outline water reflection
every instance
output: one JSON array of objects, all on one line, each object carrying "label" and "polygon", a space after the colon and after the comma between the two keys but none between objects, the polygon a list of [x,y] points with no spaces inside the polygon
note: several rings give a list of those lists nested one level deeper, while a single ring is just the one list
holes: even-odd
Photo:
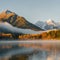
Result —
[{"label": "water reflection", "polygon": [[22,43],[18,44],[14,43],[16,44],[0,44],[0,60],[60,60],[60,44],[56,43],[53,44],[49,43],[50,44],[46,43],[28,43],[30,44],[26,43],[24,43],[20,44]]}]

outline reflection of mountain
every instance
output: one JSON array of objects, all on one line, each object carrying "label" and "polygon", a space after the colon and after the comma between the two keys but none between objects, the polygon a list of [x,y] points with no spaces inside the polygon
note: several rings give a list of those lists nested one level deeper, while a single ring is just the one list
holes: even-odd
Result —
[{"label": "reflection of mountain", "polygon": [[39,27],[40,27],[45,30],[56,29],[60,29],[60,24],[55,22],[51,19],[50,19],[45,22],[39,21],[36,23],[34,24]]},{"label": "reflection of mountain", "polygon": [[21,28],[27,29],[38,30],[43,30],[33,24],[29,22],[23,17],[19,16],[13,12],[12,12],[8,10],[5,11],[0,14],[0,21],[7,22],[16,27]]},{"label": "reflection of mountain", "polygon": [[[36,58],[38,59],[37,56],[39,56],[39,60],[42,58],[44,58],[44,56],[46,57],[47,56],[47,51],[41,50],[40,49],[34,49],[34,48],[32,48],[32,45],[31,48],[30,47],[26,48],[26,47],[23,47],[21,46],[21,47],[13,47],[13,48],[3,48],[1,49],[0,60],[26,60],[28,58],[28,60],[32,60],[33,57],[35,56],[36,57],[34,60],[35,60]],[[43,56],[43,52],[45,52],[46,55]],[[3,56],[1,57],[1,56]],[[8,57],[6,58],[6,57]],[[30,57],[32,57],[30,58]],[[3,58],[2,57],[3,57]],[[7,59],[8,58],[8,59]]]},{"label": "reflection of mountain", "polygon": [[[2,46],[0,49],[0,60],[26,60],[23,58],[28,58],[26,56],[30,57],[29,58],[28,60],[34,60],[32,59],[36,60],[34,59],[41,60],[39,59],[43,60],[47,60],[48,56],[49,57],[53,58],[58,57],[59,59],[60,55],[59,53],[60,51],[60,47],[58,45],[60,44],[49,44],[45,42],[46,43],[41,44],[43,43],[39,44],[41,43],[37,44],[39,43],[35,44],[37,43],[32,44],[34,43],[29,44],[25,44],[25,43],[21,45],[20,46],[19,48],[16,44],[12,45],[11,43],[11,47],[9,44],[5,45],[2,44],[1,46]],[[7,56],[8,59],[6,59]],[[8,46],[7,48],[5,47]],[[3,48],[3,46],[4,46],[4,47]],[[25,46],[25,47],[24,48],[24,46]],[[28,47],[27,48],[27,46],[28,46]],[[54,57],[54,56],[55,56],[56,57]],[[3,57],[3,58],[2,59],[2,57]],[[54,59],[54,60],[55,60],[56,59]],[[57,60],[58,60],[58,59],[57,58]]]}]

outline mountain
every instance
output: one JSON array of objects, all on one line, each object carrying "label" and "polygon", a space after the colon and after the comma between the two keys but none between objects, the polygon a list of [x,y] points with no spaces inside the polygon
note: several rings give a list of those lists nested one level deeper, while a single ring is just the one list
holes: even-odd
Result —
[{"label": "mountain", "polygon": [[60,24],[59,24],[55,22],[51,19],[48,19],[48,20],[44,22],[40,21],[36,22],[35,24],[36,26],[41,27],[41,29],[47,30],[56,29],[60,29]]},{"label": "mountain", "polygon": [[45,30],[46,23],[41,21],[38,21],[34,24],[37,26]]},{"label": "mountain", "polygon": [[51,19],[49,19],[45,22],[49,25],[54,25],[55,27],[56,23]]},{"label": "mountain", "polygon": [[35,24],[38,26],[42,28],[42,26],[44,23],[45,22],[39,21]]},{"label": "mountain", "polygon": [[27,21],[24,17],[20,16],[19,16],[15,13],[8,10],[5,11],[3,11],[0,15],[0,21],[5,22],[7,22],[11,24],[12,26],[20,28],[26,29],[39,30],[37,31],[42,30],[44,30],[31,23]]}]

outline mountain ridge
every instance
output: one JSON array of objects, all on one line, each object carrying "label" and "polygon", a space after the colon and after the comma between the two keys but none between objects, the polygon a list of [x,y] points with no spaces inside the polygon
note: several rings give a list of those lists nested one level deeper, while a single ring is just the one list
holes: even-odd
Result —
[{"label": "mountain ridge", "polygon": [[49,19],[44,22],[42,21],[38,21],[34,24],[39,27],[40,27],[45,30],[58,29],[60,29],[60,24],[59,23],[54,21],[55,20]]},{"label": "mountain ridge", "polygon": [[44,30],[31,23],[27,21],[24,17],[20,16],[19,17],[16,13],[9,11],[11,10],[5,10],[7,11],[3,11],[0,15],[0,21],[4,22],[8,22],[9,23],[13,26],[20,28],[27,29],[38,30],[36,31],[40,30]]}]

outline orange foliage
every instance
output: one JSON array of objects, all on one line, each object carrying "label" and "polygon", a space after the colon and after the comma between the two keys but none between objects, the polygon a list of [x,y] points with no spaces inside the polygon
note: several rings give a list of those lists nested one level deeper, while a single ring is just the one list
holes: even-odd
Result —
[{"label": "orange foliage", "polygon": [[7,19],[15,14],[13,13],[7,14],[4,12],[0,14],[0,19]]},{"label": "orange foliage", "polygon": [[2,33],[1,35],[0,33],[0,36],[5,37],[12,37],[12,34],[6,34]]},{"label": "orange foliage", "polygon": [[11,14],[7,14],[5,18],[7,19],[12,16],[14,16],[14,13],[9,13]]},{"label": "orange foliage", "polygon": [[5,18],[7,14],[5,13],[1,13],[0,15],[0,19],[3,18]]}]

